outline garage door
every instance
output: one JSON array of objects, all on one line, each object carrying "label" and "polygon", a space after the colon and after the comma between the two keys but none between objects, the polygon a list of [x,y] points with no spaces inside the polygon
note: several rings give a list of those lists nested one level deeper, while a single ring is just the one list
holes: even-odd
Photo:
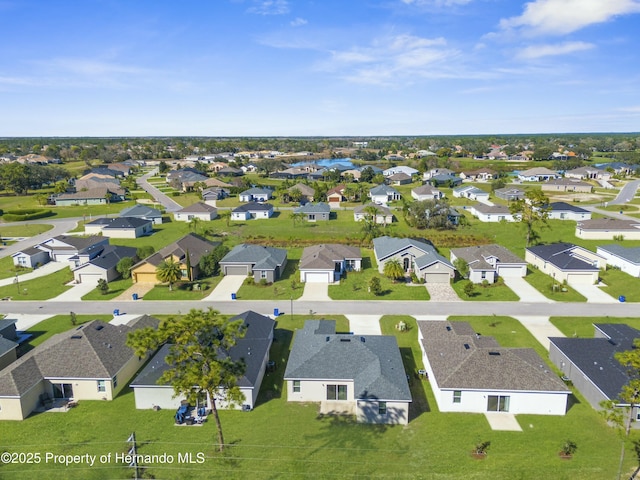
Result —
[{"label": "garage door", "polygon": [[512,266],[513,267],[500,266],[498,270],[498,275],[504,277],[521,277],[526,274],[526,270],[524,267]]},{"label": "garage door", "polygon": [[449,283],[450,281],[450,276],[448,272],[444,272],[446,273],[429,273],[425,274],[425,279],[426,283]]},{"label": "garage door", "polygon": [[97,284],[98,280],[103,277],[99,274],[80,274],[79,277],[80,283],[93,284]]},{"label": "garage door", "polygon": [[247,276],[248,274],[248,267],[246,266],[226,266],[225,265],[224,270],[225,275],[238,275]]},{"label": "garage door", "polygon": [[567,274],[567,282],[570,286],[571,284],[586,285],[593,285],[595,280],[595,275],[589,274],[588,275],[582,274]]},{"label": "garage door", "polygon": [[325,272],[321,272],[323,273],[306,273],[305,277],[305,281],[308,283],[329,283],[330,278],[330,274]]},{"label": "garage door", "polygon": [[156,273],[138,273],[134,276],[136,277],[136,282],[139,283],[155,283],[153,284],[159,283],[155,274]]}]

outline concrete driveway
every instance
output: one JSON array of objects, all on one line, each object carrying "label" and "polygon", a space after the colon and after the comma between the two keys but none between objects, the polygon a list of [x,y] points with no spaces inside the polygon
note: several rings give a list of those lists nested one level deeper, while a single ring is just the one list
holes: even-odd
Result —
[{"label": "concrete driveway", "polygon": [[571,285],[571,287],[581,294],[586,297],[588,303],[618,303],[619,300],[611,296],[605,292],[597,285]]},{"label": "concrete driveway", "polygon": [[520,297],[520,302],[550,303],[555,303],[546,297],[527,282],[524,278],[516,277],[503,277],[505,284]]},{"label": "concrete driveway", "polygon": [[82,297],[97,287],[97,282],[98,281],[94,282],[87,281],[79,284],[72,283],[66,284],[72,286],[72,288],[64,292],[58,296],[48,300],[49,301],[63,302],[70,301],[80,301]]},{"label": "concrete driveway", "polygon": [[329,301],[331,300],[328,294],[328,283],[310,283],[306,282],[304,286],[304,291],[302,296],[297,301]]},{"label": "concrete driveway", "polygon": [[[31,272],[19,276],[19,282],[22,282],[36,278],[48,275],[65,268],[69,268],[68,264],[64,262],[49,262],[43,266]],[[0,280],[0,286],[3,286],[13,284],[15,281],[15,276],[11,277]]]},{"label": "concrete driveway", "polygon": [[226,301],[231,300],[231,293],[237,293],[247,277],[243,275],[228,275],[223,277],[216,287],[208,296],[203,299],[204,301],[221,300]]},{"label": "concrete driveway", "polygon": [[492,430],[505,431],[522,431],[521,427],[517,421],[515,415],[504,412],[486,412],[485,416]]},{"label": "concrete driveway", "polygon": [[381,335],[381,330],[379,321],[381,317],[380,315],[346,315],[347,319],[349,320],[350,330],[354,335]]},{"label": "concrete driveway", "polygon": [[545,316],[518,316],[514,316],[542,345],[548,351],[550,347],[549,337],[562,337],[566,336],[562,332],[549,322],[549,317]]},{"label": "concrete driveway", "polygon": [[[430,297],[430,301],[435,302],[447,302],[462,301],[449,283],[426,283],[425,286],[428,292]],[[414,288],[420,288],[418,287],[411,287]]]}]

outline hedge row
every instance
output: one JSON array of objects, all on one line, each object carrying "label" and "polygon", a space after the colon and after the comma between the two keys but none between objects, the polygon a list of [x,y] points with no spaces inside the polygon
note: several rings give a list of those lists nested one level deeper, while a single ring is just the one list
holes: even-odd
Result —
[{"label": "hedge row", "polygon": [[7,211],[3,216],[4,222],[12,222],[32,220],[52,216],[53,212],[49,209],[42,209],[38,210],[34,209],[24,209],[22,210],[15,210]]}]

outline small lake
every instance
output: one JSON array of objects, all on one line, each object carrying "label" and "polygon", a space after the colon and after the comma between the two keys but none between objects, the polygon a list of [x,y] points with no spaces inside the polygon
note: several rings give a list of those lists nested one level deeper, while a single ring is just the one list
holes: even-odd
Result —
[{"label": "small lake", "polygon": [[295,167],[310,163],[315,164],[322,167],[330,167],[336,164],[340,164],[344,165],[348,167],[354,167],[353,163],[352,163],[350,158],[340,158],[336,159],[322,159],[310,161],[297,162],[291,165]]}]

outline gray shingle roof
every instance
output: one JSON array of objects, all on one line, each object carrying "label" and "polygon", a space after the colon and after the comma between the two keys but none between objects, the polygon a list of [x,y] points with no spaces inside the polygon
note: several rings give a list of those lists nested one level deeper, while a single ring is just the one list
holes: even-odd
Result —
[{"label": "gray shingle roof", "polygon": [[626,230],[633,231],[638,231],[640,228],[640,220],[631,220],[608,218],[599,218],[597,219],[593,219],[580,221],[577,223],[577,227],[584,230],[594,231],[603,230],[618,230],[622,231]]},{"label": "gray shingle roof", "polygon": [[501,348],[493,337],[478,336],[467,322],[418,321],[418,325],[424,338],[422,342],[434,375],[440,388],[453,389],[508,390],[533,392],[538,391],[552,391],[569,392],[566,386],[534,350],[527,348]]},{"label": "gray shingle roof", "polygon": [[217,208],[202,202],[197,202],[189,206],[183,208],[178,212],[183,213],[208,213],[217,212]]},{"label": "gray shingle roof", "polygon": [[517,264],[526,265],[526,262],[501,245],[495,244],[451,249],[451,253],[457,258],[461,258],[465,260],[472,269],[495,269],[497,264]]},{"label": "gray shingle roof", "polygon": [[611,400],[616,399],[622,388],[629,380],[625,370],[613,355],[618,352],[627,351],[633,349],[633,340],[640,337],[640,331],[624,324],[596,324],[595,327],[607,336],[603,338],[578,338],[550,337],[549,340],[585,375]]},{"label": "gray shingle roof", "polygon": [[621,245],[613,244],[609,244],[611,245],[598,246],[598,250],[599,249],[619,257],[632,263],[636,264],[640,264],[640,247],[625,247]]},{"label": "gray shingle roof", "polygon": [[414,247],[424,252],[424,255],[415,258],[416,266],[421,269],[436,262],[441,262],[450,267],[454,268],[450,261],[438,253],[433,246],[422,241],[409,238],[399,238],[384,236],[373,239],[373,241],[376,258],[381,261],[407,248]]},{"label": "gray shingle roof", "polygon": [[369,203],[367,204],[361,205],[354,208],[354,213],[359,214],[363,213],[367,214],[366,209],[370,207],[375,207],[378,211],[377,215],[383,215],[385,216],[392,215],[390,208],[381,205],[377,205],[373,203]]},{"label": "gray shingle roof", "polygon": [[294,209],[295,213],[302,213],[306,214],[313,213],[330,213],[330,209],[329,205],[323,202],[319,202],[317,203],[308,203],[302,206],[298,207]]},{"label": "gray shingle roof", "polygon": [[194,233],[190,233],[173,243],[165,247],[138,263],[134,268],[142,263],[146,262],[156,266],[160,264],[163,260],[173,254],[181,260],[186,260],[186,253],[188,250],[190,257],[191,265],[194,266],[198,264],[202,256],[208,254],[220,244],[220,242],[212,242]]},{"label": "gray shingle roof", "polygon": [[306,247],[303,251],[299,265],[299,270],[308,269],[329,269],[333,270],[335,267],[335,262],[347,259],[361,259],[362,257],[359,248],[340,244],[324,244]]},{"label": "gray shingle roof", "polygon": [[307,320],[303,329],[297,331],[287,365],[284,378],[288,380],[298,379],[339,380],[354,380],[354,398],[359,399],[377,399],[385,401],[411,401],[411,396],[401,356],[395,337],[391,336],[335,334],[335,320]]},{"label": "gray shingle roof", "polygon": [[125,345],[128,333],[136,328],[152,327],[157,328],[159,321],[152,317],[144,316],[142,320],[136,322],[135,326],[123,325],[114,325],[97,320],[89,322],[69,331],[55,335],[4,369],[0,373],[0,396],[21,396],[44,378],[66,378],[111,379],[134,355],[133,350]]},{"label": "gray shingle roof", "polygon": [[271,195],[273,193],[271,189],[265,188],[253,187],[249,189],[244,191],[239,195],[260,195],[267,194]]},{"label": "gray shingle roof", "polygon": [[268,211],[273,209],[273,205],[267,203],[249,202],[239,206],[232,210],[235,213],[247,212],[251,212],[258,211],[256,212]]},{"label": "gray shingle roof", "polygon": [[478,212],[486,214],[498,214],[511,215],[511,211],[510,211],[509,207],[502,205],[488,205],[481,203],[476,203],[471,207]]},{"label": "gray shingle roof", "polygon": [[162,213],[158,210],[154,208],[141,204],[137,204],[135,205],[124,209],[120,211],[119,216],[124,217],[154,218],[161,217]]},{"label": "gray shingle roof", "polygon": [[538,257],[563,270],[582,270],[599,271],[598,267],[581,259],[579,255],[574,251],[579,247],[569,243],[554,243],[556,244],[540,245],[525,248]]},{"label": "gray shingle roof", "polygon": [[116,218],[110,219],[111,221],[105,225],[104,229],[136,229],[140,227],[151,223],[151,220],[133,217],[120,217]]},{"label": "gray shingle roof", "polygon": [[241,244],[234,247],[219,263],[228,265],[233,264],[248,264],[253,265],[253,270],[275,270],[275,268],[283,265],[287,258],[287,254],[286,250],[272,247],[268,247],[257,245],[245,244]]},{"label": "gray shingle roof", "polygon": [[369,191],[371,196],[382,195],[400,195],[398,191],[392,187],[391,187],[387,185],[377,185],[379,186],[372,187]]},{"label": "gray shingle roof", "polygon": [[[88,262],[89,265],[94,265],[107,270],[115,268],[121,259],[127,257],[132,259],[136,257],[136,248],[132,247],[119,246],[111,245],[107,245],[99,255]],[[74,271],[83,268],[86,264],[84,264],[74,269]]]},{"label": "gray shingle roof", "polygon": [[549,204],[549,206],[551,211],[569,211],[577,213],[589,213],[589,211],[574,205],[564,202],[553,202]]}]

